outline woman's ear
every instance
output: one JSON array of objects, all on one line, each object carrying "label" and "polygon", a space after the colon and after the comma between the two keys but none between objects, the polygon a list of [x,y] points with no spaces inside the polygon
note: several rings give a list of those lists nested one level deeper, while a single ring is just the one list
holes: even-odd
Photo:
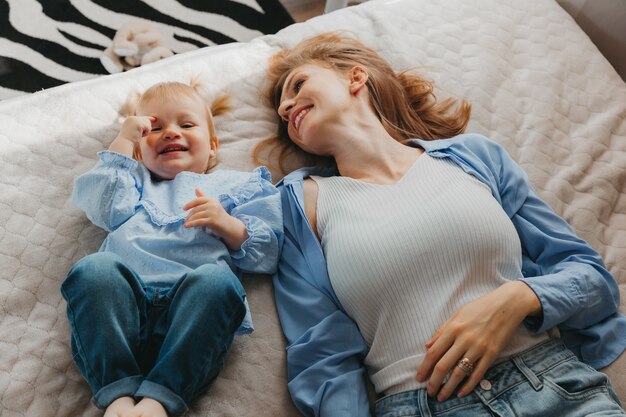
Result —
[{"label": "woman's ear", "polygon": [[350,91],[351,94],[355,94],[359,92],[363,87],[366,83],[368,79],[368,74],[362,66],[356,66],[351,69],[349,73]]}]

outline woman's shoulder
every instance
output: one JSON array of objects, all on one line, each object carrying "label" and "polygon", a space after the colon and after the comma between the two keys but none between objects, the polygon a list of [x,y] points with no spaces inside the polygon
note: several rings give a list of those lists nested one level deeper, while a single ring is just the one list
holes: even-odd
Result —
[{"label": "woman's shoulder", "polygon": [[472,151],[486,151],[492,149],[498,149],[502,147],[496,142],[481,134],[475,133],[465,133],[450,138],[431,140],[427,140],[417,139],[410,142],[410,144],[422,146],[427,151],[434,151],[450,149],[460,149],[465,148]]},{"label": "woman's shoulder", "polygon": [[308,178],[314,175],[322,177],[328,177],[338,175],[336,168],[326,167],[303,167],[288,174],[280,181],[277,183],[277,187],[282,187],[292,185],[296,183],[302,183]]},{"label": "woman's shoulder", "polygon": [[457,157],[461,160],[471,164],[475,168],[479,165],[485,164],[492,169],[501,165],[504,161],[509,159],[508,154],[505,148],[495,141],[481,134],[473,133],[468,133],[455,136],[451,138],[427,141],[421,140],[412,141],[412,146],[421,146],[428,153],[432,155],[444,155]]}]

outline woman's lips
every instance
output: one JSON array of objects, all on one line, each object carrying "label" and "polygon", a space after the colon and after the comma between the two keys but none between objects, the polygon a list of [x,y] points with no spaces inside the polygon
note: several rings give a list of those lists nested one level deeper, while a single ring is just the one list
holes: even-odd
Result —
[{"label": "woman's lips", "polygon": [[298,132],[302,123],[303,118],[306,116],[313,106],[312,105],[310,106],[304,107],[299,109],[294,113],[293,124],[296,131]]}]

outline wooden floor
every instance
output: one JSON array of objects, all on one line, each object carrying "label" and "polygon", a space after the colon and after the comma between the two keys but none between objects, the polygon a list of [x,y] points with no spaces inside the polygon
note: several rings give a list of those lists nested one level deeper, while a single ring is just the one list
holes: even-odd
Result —
[{"label": "wooden floor", "polygon": [[281,3],[296,22],[301,22],[313,17],[323,14],[325,4],[325,0],[279,0]]}]

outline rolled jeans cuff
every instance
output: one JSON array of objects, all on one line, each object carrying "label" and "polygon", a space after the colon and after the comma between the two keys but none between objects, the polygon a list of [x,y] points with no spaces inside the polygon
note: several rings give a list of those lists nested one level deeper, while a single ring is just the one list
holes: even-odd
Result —
[{"label": "rolled jeans cuff", "polygon": [[132,398],[139,387],[140,387],[145,378],[142,374],[134,376],[126,377],[109,384],[100,389],[94,396],[94,402],[97,407],[103,409],[109,406],[114,401],[119,398],[127,396]]},{"label": "rolled jeans cuff", "polygon": [[188,409],[186,402],[182,398],[166,387],[157,383],[145,380],[144,380],[134,394],[135,398],[140,398],[147,397],[155,400],[162,404],[170,416],[175,417],[180,415]]}]

